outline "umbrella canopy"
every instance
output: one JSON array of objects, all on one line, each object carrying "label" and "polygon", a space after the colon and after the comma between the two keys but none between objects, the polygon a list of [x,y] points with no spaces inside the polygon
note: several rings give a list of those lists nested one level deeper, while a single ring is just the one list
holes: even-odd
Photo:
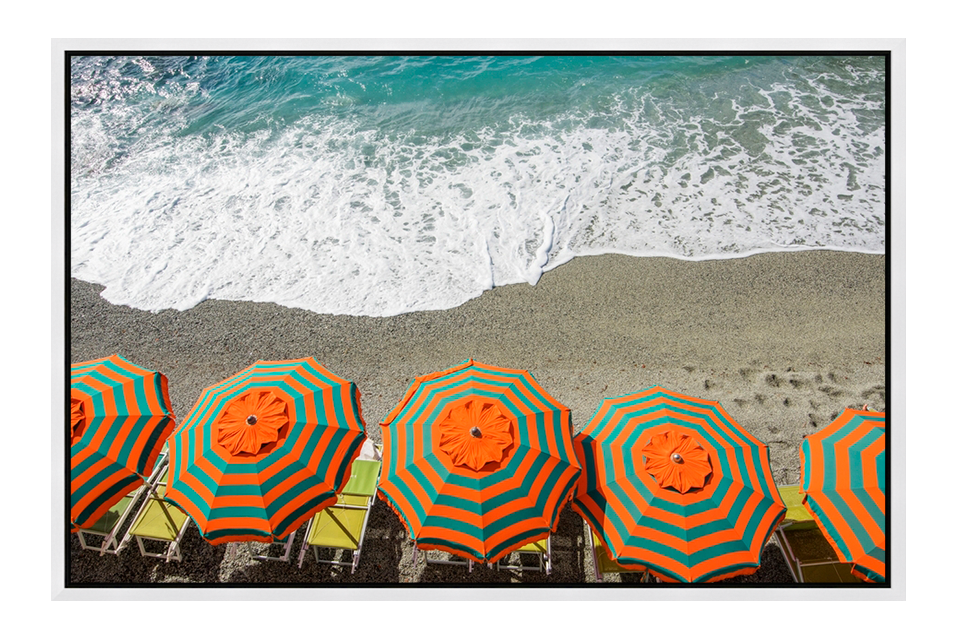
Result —
[{"label": "umbrella canopy", "polygon": [[572,428],[569,410],[550,396],[527,371],[500,368],[468,360],[457,367],[417,378],[383,423],[383,475],[378,491],[398,514],[419,548],[442,550],[483,563],[494,562],[525,544],[547,537],[557,526],[561,507],[571,496],[580,470],[572,446]]},{"label": "umbrella canopy", "polygon": [[174,428],[175,420],[169,397],[167,379],[163,374],[142,368],[115,354],[107,358],[71,364],[71,416],[69,424],[71,443],[71,522],[73,531],[91,526],[125,495],[143,483],[152,470],[165,441]]},{"label": "umbrella canopy", "polygon": [[737,424],[718,403],[670,392],[658,386],[616,398],[603,400],[592,419],[575,438],[575,448],[583,469],[572,506],[603,538],[618,564],[629,567],[645,568],[662,579],[675,582],[709,582],[756,571],[764,545],[786,512],[772,477],[767,447]]},{"label": "umbrella canopy", "polygon": [[871,582],[885,582],[886,552],[885,522],[886,518],[886,433],[884,413],[856,410],[847,408],[829,425],[820,431],[805,438],[800,447],[801,469],[801,490],[804,494],[803,502],[819,525],[826,538],[842,560],[853,564],[852,573]]},{"label": "umbrella canopy", "polygon": [[337,494],[349,478],[351,466],[366,436],[360,409],[359,392],[354,384],[331,373],[312,358],[287,361],[260,361],[226,380],[205,389],[183,423],[170,438],[170,475],[166,498],[184,510],[197,524],[204,538],[214,544],[238,541],[281,542],[315,513],[335,502]]}]

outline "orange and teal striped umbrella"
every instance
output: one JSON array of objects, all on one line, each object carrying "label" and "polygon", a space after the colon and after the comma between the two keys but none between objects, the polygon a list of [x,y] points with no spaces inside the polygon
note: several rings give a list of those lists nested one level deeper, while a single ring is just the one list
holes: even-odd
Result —
[{"label": "orange and teal striped umbrella", "polygon": [[280,542],[312,516],[336,501],[336,496],[349,478],[351,466],[366,436],[357,385],[333,374],[311,357],[302,360],[260,361],[228,379],[205,389],[185,420],[169,439],[170,473],[166,497],[194,519],[204,538],[214,544],[239,541]]},{"label": "orange and teal striped umbrella", "polygon": [[847,409],[829,425],[820,431],[805,438],[800,447],[801,469],[801,489],[805,506],[818,523],[826,538],[842,560],[853,565],[852,572],[863,579],[873,582],[884,582],[886,571],[886,433],[884,413]]},{"label": "orange and teal striped umbrella", "polygon": [[127,493],[140,485],[151,472],[165,441],[175,427],[175,418],[171,408],[166,377],[160,373],[142,368],[116,354],[106,358],[71,364],[71,522],[73,531],[91,526]]},{"label": "orange and teal striped umbrella", "polygon": [[575,438],[575,448],[583,469],[572,506],[604,539],[617,564],[644,569],[669,582],[708,582],[756,572],[764,545],[786,511],[773,480],[767,446],[746,431],[717,403],[655,387],[616,398],[604,399],[592,419]]},{"label": "orange and teal striped umbrella", "polygon": [[571,496],[580,470],[572,446],[572,428],[569,409],[550,396],[527,371],[501,368],[469,360],[451,369],[416,378],[403,398],[383,422],[383,474],[378,491],[401,518],[418,548],[442,550],[483,563],[493,562],[525,544],[545,538],[557,527],[560,510]]}]

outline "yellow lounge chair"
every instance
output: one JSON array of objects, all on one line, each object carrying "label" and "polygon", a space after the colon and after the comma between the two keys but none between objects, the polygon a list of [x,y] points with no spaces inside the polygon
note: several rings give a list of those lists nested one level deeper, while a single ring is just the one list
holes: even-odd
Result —
[{"label": "yellow lounge chair", "polygon": [[861,583],[861,580],[851,573],[851,564],[841,562],[812,516],[803,504],[798,484],[778,487],[779,492],[787,509],[784,519],[775,532],[775,538],[783,553],[794,580],[799,583]]},{"label": "yellow lounge chair", "polygon": [[[355,573],[360,557],[370,511],[376,499],[376,491],[382,463],[378,460],[357,459],[352,463],[351,476],[343,490],[338,496],[337,503],[317,513],[307,524],[307,531],[300,552],[298,566],[302,567],[303,561],[308,548],[312,548],[317,562],[351,567],[351,573]],[[351,561],[320,559],[318,548],[330,548],[351,552]]]},{"label": "yellow lounge chair", "polygon": [[653,578],[644,568],[627,567],[616,562],[611,554],[602,538],[598,537],[588,523],[587,528],[589,530],[594,569],[597,582],[602,582],[604,574],[636,573],[640,574],[641,580],[647,582]]},{"label": "yellow lounge chair", "polygon": [[[122,544],[125,545],[130,538],[136,539],[142,556],[162,558],[168,563],[171,559],[181,561],[180,543],[190,521],[190,517],[178,507],[164,500],[169,467],[165,467],[151,485],[149,494],[139,510],[130,529],[127,533]],[[145,546],[144,541],[161,542],[164,546],[164,551],[160,552],[149,551]]]},{"label": "yellow lounge chair", "polygon": [[[126,538],[119,536],[120,531],[127,522],[134,509],[143,495],[149,491],[149,486],[160,472],[166,465],[168,460],[165,446],[163,451],[158,457],[150,476],[145,483],[125,495],[91,526],[78,530],[77,533],[82,549],[100,551],[101,555],[108,553],[114,555],[119,554],[125,547]],[[87,536],[96,536],[103,537],[99,545],[88,543]]]},{"label": "yellow lounge chair", "polygon": [[[504,557],[496,563],[497,570],[503,569],[507,569],[523,571],[541,571],[548,575],[550,574],[552,569],[551,552],[551,537],[549,534],[546,538],[527,544]],[[537,566],[532,566],[524,565],[522,560],[524,556],[534,556],[537,561]],[[507,564],[507,559],[511,557],[514,553],[518,555],[518,560],[516,564]]]}]

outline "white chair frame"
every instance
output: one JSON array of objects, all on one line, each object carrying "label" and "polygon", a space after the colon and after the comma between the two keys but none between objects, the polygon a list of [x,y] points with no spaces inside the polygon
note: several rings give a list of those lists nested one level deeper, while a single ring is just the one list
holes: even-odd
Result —
[{"label": "white chair frame", "polygon": [[[129,516],[133,513],[144,494],[149,491],[149,485],[152,484],[168,463],[168,453],[164,450],[158,458],[150,475],[146,478],[141,477],[143,484],[131,493],[127,494],[131,499],[112,529],[106,533],[89,529],[79,529],[77,533],[82,549],[99,551],[101,556],[105,554],[117,555],[125,548],[128,540],[125,536],[118,539],[118,533],[128,521]],[[88,543],[85,536],[99,536],[104,538],[98,546]]]},{"label": "white chair frame", "polygon": [[521,561],[514,565],[508,564],[504,564],[509,554],[496,563],[497,570],[503,569],[525,571],[540,571],[549,576],[552,570],[552,556],[551,537],[549,534],[546,539],[546,552],[542,553],[535,551],[524,551],[519,549],[510,553],[518,553],[522,559],[522,555],[529,555],[536,556],[538,563],[538,567],[524,566]]},{"label": "white chair frame", "polygon": [[[130,538],[136,538],[142,556],[161,558],[168,562],[172,560],[182,561],[180,546],[181,541],[192,520],[187,514],[185,521],[179,529],[177,536],[172,540],[141,535],[136,535],[128,530],[120,546],[128,544]],[[162,464],[152,475],[152,482],[147,485],[149,492],[133,520],[133,524],[136,524],[137,520],[148,506],[152,498],[157,499],[172,525],[175,524],[167,511],[166,500],[157,492],[157,487],[161,484],[160,479],[164,476],[161,470]],[[160,542],[167,545],[166,551],[162,553],[154,552],[147,550],[144,545],[144,540],[150,540]]]},{"label": "white chair frame", "polygon": [[[376,488],[371,495],[344,493],[338,495],[338,502],[334,505],[339,509],[356,509],[365,511],[356,550],[351,550],[340,547],[322,547],[352,552],[350,561],[332,559],[330,560],[320,558],[319,551],[320,545],[309,545],[310,531],[316,515],[307,521],[304,538],[299,555],[298,567],[302,567],[303,561],[308,547],[312,547],[315,561],[322,564],[330,564],[340,566],[350,566],[351,574],[355,573],[360,559],[370,514],[376,501],[377,495]],[[366,497],[365,505],[353,505],[341,503],[339,498],[344,495]],[[379,484],[380,473],[382,473],[382,465],[377,477],[377,484]],[[286,544],[292,545],[293,533]]]}]

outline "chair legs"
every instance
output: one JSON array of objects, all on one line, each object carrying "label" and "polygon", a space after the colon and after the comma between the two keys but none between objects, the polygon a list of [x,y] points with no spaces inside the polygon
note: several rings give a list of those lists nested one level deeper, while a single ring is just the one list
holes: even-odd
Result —
[{"label": "chair legs", "polygon": [[[142,536],[135,536],[142,556],[153,557],[164,559],[168,564],[171,560],[182,561],[182,557],[180,549],[180,543],[183,533],[182,531],[173,541]],[[161,553],[148,551],[144,544],[144,540],[149,540],[159,542],[166,544],[166,551]]]},{"label": "chair legs", "polygon": [[[549,576],[552,570],[552,559],[551,536],[547,536],[544,552],[528,550],[519,550],[515,552],[521,557],[519,564],[513,565],[505,564],[506,557],[496,563],[496,569],[512,569],[521,571],[540,571]],[[522,563],[522,557],[525,555],[532,555],[537,558],[537,567],[525,566]]]},{"label": "chair legs", "polygon": [[[363,517],[362,529],[357,539],[357,549],[351,549],[344,547],[319,545],[310,543],[311,533],[315,518],[321,516],[319,514],[307,522],[304,538],[300,551],[298,559],[298,567],[302,568],[302,565],[308,548],[312,548],[314,559],[317,563],[349,567],[351,570],[351,574],[355,573],[360,559],[364,539],[367,520],[369,513],[369,507]],[[319,550],[321,547],[351,553],[350,560],[327,560],[320,557]],[[288,544],[292,545],[292,535]]]},{"label": "chair legs", "polygon": [[[430,557],[426,550],[424,554],[426,563],[430,565],[468,566],[468,573],[472,573],[474,566],[477,562],[472,559],[460,559],[456,560],[446,559],[435,559]],[[419,548],[415,542],[414,547],[414,553],[412,562],[415,566],[418,560]],[[495,563],[485,563],[488,568],[493,569]]]},{"label": "chair legs", "polygon": [[293,530],[287,538],[285,542],[279,543],[281,542],[270,543],[267,548],[268,552],[274,545],[282,545],[282,555],[278,556],[272,556],[265,553],[261,555],[253,555],[254,559],[264,560],[268,560],[288,562],[289,560],[293,545],[294,538],[297,532]]}]

